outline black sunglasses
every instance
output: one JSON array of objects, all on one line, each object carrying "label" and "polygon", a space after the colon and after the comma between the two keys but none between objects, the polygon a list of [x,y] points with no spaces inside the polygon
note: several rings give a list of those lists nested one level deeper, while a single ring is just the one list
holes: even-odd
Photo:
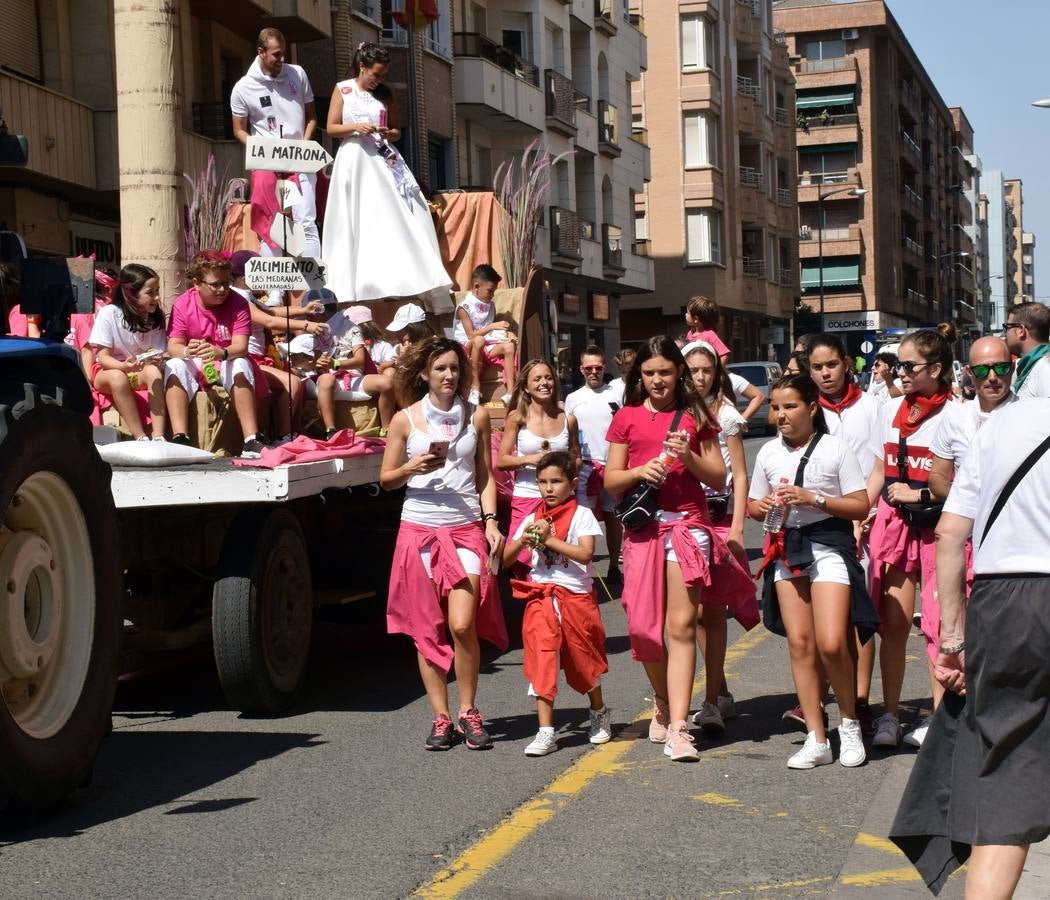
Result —
[{"label": "black sunglasses", "polygon": [[915,371],[928,365],[928,362],[899,361],[895,366],[896,370],[903,372],[910,375]]},{"label": "black sunglasses", "polygon": [[983,379],[987,377],[992,370],[999,377],[1005,377],[1010,371],[1012,367],[1012,363],[1008,362],[999,362],[991,364],[976,364],[969,367],[972,374],[979,379]]},{"label": "black sunglasses", "polygon": [[1024,327],[1024,323],[1016,322],[1005,323],[1002,329],[1003,333],[1007,333],[1010,329]]}]

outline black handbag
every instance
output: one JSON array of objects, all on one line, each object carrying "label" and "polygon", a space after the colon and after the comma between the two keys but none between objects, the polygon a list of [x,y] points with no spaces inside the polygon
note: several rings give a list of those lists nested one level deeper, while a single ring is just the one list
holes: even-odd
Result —
[{"label": "black handbag", "polygon": [[[928,504],[914,502],[897,505],[905,522],[912,527],[923,529],[935,528],[939,520],[943,507],[943,502]],[[905,438],[900,436],[898,446],[897,465],[899,482],[911,486],[906,476],[908,470],[907,457],[907,447]]]},{"label": "black handbag", "polygon": [[729,507],[729,502],[732,498],[733,494],[723,494],[719,495],[710,495],[706,498],[709,515],[712,524],[718,524],[728,516],[730,512]]},{"label": "black handbag", "polygon": [[[639,531],[647,527],[656,519],[660,487],[643,482],[625,494],[613,513],[626,531],[634,532]],[[683,415],[683,410],[677,410],[671,425],[669,433],[677,430]]]}]

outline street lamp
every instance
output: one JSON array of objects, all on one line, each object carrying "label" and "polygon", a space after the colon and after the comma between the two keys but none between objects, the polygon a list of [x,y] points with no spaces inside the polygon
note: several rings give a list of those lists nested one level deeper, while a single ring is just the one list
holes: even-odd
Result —
[{"label": "street lamp", "polygon": [[824,322],[825,308],[824,280],[823,265],[823,240],[824,220],[823,200],[838,194],[845,194],[852,197],[861,197],[868,193],[866,189],[855,187],[837,189],[821,194],[818,188],[818,253],[819,275],[819,299],[820,325],[822,332],[825,328]]}]

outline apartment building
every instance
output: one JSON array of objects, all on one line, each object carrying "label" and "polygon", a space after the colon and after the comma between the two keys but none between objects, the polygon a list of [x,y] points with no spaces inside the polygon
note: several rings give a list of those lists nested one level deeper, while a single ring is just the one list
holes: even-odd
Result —
[{"label": "apartment building", "polygon": [[783,38],[773,32],[772,0],[634,0],[631,7],[643,16],[649,41],[649,68],[635,88],[635,124],[650,135],[653,175],[645,192],[638,196],[636,236],[646,244],[655,269],[656,293],[651,297],[624,298],[621,316],[625,342],[639,341],[658,331],[681,332],[685,304],[698,293],[716,299],[722,310],[721,334],[737,360],[783,357],[789,349],[791,319],[798,292],[798,237],[795,199],[794,88]]},{"label": "apartment building", "polygon": [[1035,291],[1034,272],[1035,265],[1034,260],[1036,242],[1035,233],[1023,232],[1022,239],[1022,267],[1023,287],[1022,300],[1027,302],[1038,298]]},{"label": "apartment building", "polygon": [[537,258],[542,267],[552,340],[563,379],[574,378],[574,361],[587,344],[596,343],[610,353],[619,350],[621,310],[628,294],[653,290],[652,261],[639,253],[633,233],[635,204],[649,177],[650,159],[644,131],[631,129],[631,90],[646,68],[646,39],[641,18],[631,13],[624,0],[456,0],[454,44],[458,169],[462,185],[488,190],[501,163],[518,158],[524,148],[538,138],[554,156],[570,153],[555,165],[551,194],[537,241]]},{"label": "apartment building", "polygon": [[1003,194],[1005,209],[1006,278],[1008,282],[1007,301],[1011,305],[1022,301],[1024,293],[1023,268],[1023,184],[1021,179],[1003,179]]},{"label": "apartment building", "polygon": [[801,282],[805,304],[824,313],[827,328],[843,332],[853,353],[867,346],[873,331],[914,326],[954,318],[964,328],[976,322],[977,285],[972,264],[978,251],[972,197],[976,199],[973,133],[961,109],[952,114],[883,0],[835,3],[828,0],[780,0],[774,8],[775,25],[785,32],[796,80]]},{"label": "apartment building", "polygon": [[984,209],[988,264],[986,279],[988,298],[987,324],[990,331],[1000,330],[1006,319],[1006,308],[1014,303],[1013,281],[1008,274],[1008,260],[1012,259],[1012,251],[1007,247],[1014,231],[1008,221],[1003,173],[998,170],[987,170],[982,179],[982,198]]}]

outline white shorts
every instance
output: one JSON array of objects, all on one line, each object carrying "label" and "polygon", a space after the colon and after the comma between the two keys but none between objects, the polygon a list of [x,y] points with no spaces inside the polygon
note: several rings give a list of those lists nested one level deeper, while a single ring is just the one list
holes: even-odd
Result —
[{"label": "white shorts", "polygon": [[[457,554],[464,569],[468,575],[473,575],[480,576],[481,572],[481,561],[478,555],[469,549],[461,548],[457,548]],[[428,578],[432,578],[431,559],[431,554],[429,549],[425,549],[421,551],[421,558]]]},{"label": "white shorts", "polygon": [[[200,374],[203,364],[198,358],[176,358],[168,360],[165,364],[165,383],[170,376],[174,376],[182,386],[191,400],[200,388]],[[247,358],[239,357],[230,360],[213,362],[219,371],[221,384],[228,391],[232,390],[235,376],[242,375],[254,389],[255,380],[253,367]]]},{"label": "white shorts", "polygon": [[[358,372],[351,376],[349,383],[349,390],[344,390],[341,386],[337,386],[334,394],[336,401],[359,402],[366,402],[372,399],[372,395],[363,389],[363,381],[366,376]],[[316,399],[318,392],[317,382],[309,378],[305,383],[305,397],[312,399]]]},{"label": "white shorts", "polygon": [[[849,573],[844,561],[839,553],[826,545],[814,543],[812,547],[814,562],[803,572],[803,576],[808,578],[811,584],[820,582],[850,585]],[[774,582],[780,581],[802,576],[793,576],[787,566],[781,561],[777,561],[774,573]]]},{"label": "white shorts", "polygon": [[[577,503],[593,510],[594,506],[595,495],[588,495],[586,491],[587,487],[587,482],[593,469],[591,463],[585,461],[580,469],[577,491]],[[600,509],[606,513],[613,512],[618,502],[616,497],[601,488],[597,498],[600,504]]]},{"label": "white shorts", "polygon": [[[690,534],[698,545],[705,559],[710,562],[711,543],[710,536],[707,531],[700,529],[689,529]],[[679,562],[672,546],[671,532],[668,532],[664,543],[665,561],[675,563]],[[657,514],[658,521],[665,522],[674,522],[685,517],[687,513],[671,512],[660,510]]]}]

